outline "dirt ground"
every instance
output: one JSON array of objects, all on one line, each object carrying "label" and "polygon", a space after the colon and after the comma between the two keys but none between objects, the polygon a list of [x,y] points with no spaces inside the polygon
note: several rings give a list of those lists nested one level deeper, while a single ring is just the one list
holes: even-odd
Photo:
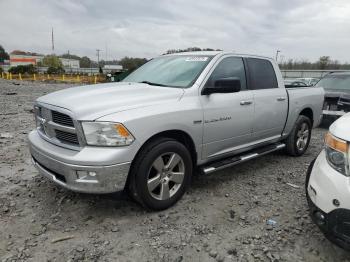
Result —
[{"label": "dirt ground", "polygon": [[[102,195],[91,195],[74,193],[59,187],[40,176],[31,163],[27,145],[27,133],[34,128],[32,109],[33,101],[38,97],[50,92],[68,87],[68,85],[43,83],[9,81],[0,79],[0,261],[199,261],[350,261],[350,254],[328,242],[309,218],[304,189],[305,172],[309,164],[322,148],[322,138],[327,129],[314,129],[309,149],[304,156],[297,158],[286,156],[282,152],[273,154],[206,176],[195,176],[191,187],[180,202],[170,209],[160,212],[148,212],[122,194]],[[269,218],[277,222],[275,226],[266,225]],[[292,183],[300,187],[294,188],[285,183]]]}]

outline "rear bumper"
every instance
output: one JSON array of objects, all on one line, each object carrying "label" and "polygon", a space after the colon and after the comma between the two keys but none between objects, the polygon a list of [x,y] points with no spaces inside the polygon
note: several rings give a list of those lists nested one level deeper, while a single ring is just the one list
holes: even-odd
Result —
[{"label": "rear bumper", "polygon": [[[29,147],[34,165],[41,174],[58,185],[73,191],[87,193],[110,193],[119,191],[124,189],[130,168],[130,162],[126,162],[118,164],[106,165],[92,165],[89,163],[85,165],[83,163],[75,164],[57,159],[48,153],[43,145],[52,146],[52,145],[45,141],[36,140],[41,138],[34,131],[29,136]],[[71,155],[73,150],[63,149],[58,147],[60,151],[67,150],[67,156]],[[80,152],[75,151],[74,154],[79,154]]]},{"label": "rear bumper", "polygon": [[346,114],[348,112],[342,111],[337,111],[327,110],[323,110],[323,112],[322,112],[324,116],[336,117],[340,117]]}]

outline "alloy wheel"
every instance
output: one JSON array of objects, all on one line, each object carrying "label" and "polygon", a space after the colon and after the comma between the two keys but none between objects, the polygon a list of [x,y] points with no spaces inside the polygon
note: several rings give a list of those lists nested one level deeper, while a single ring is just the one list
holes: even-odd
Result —
[{"label": "alloy wheel", "polygon": [[166,200],[172,197],[180,188],[184,181],[185,173],[185,167],[184,162],[180,155],[176,153],[172,152],[168,152],[163,154],[155,159],[148,173],[147,182],[148,190],[152,197],[158,200]]},{"label": "alloy wheel", "polygon": [[297,148],[299,151],[303,151],[306,148],[310,134],[310,130],[307,124],[307,123],[304,122],[300,127],[300,128],[297,133],[297,139],[296,144]]}]

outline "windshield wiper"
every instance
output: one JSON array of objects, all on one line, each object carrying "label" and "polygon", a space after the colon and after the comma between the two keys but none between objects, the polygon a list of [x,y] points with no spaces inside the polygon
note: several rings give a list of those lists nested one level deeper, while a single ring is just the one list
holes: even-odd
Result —
[{"label": "windshield wiper", "polygon": [[156,83],[155,83],[148,81],[142,81],[138,83],[144,83],[149,85],[158,86],[167,87],[167,85]]}]

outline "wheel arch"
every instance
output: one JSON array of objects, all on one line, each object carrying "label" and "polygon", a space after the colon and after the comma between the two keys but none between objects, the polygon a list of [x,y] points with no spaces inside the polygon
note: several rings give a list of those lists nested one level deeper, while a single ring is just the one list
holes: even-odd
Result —
[{"label": "wheel arch", "polygon": [[[186,132],[182,130],[178,129],[170,129],[172,130],[167,130],[154,134],[145,141],[139,149],[135,155],[135,156],[131,163],[131,169],[133,168],[135,160],[137,159],[139,155],[144,149],[147,145],[151,143],[160,138],[171,138],[183,144],[189,151],[192,159],[193,167],[194,168],[197,164],[197,153],[194,141],[190,135]],[[130,175],[130,171],[127,179],[126,186],[127,186],[131,178],[130,179]]]},{"label": "wheel arch", "polygon": [[310,120],[313,127],[314,122],[314,119],[313,110],[309,107],[304,108],[302,111],[301,111],[299,115],[302,115],[308,117]]}]

